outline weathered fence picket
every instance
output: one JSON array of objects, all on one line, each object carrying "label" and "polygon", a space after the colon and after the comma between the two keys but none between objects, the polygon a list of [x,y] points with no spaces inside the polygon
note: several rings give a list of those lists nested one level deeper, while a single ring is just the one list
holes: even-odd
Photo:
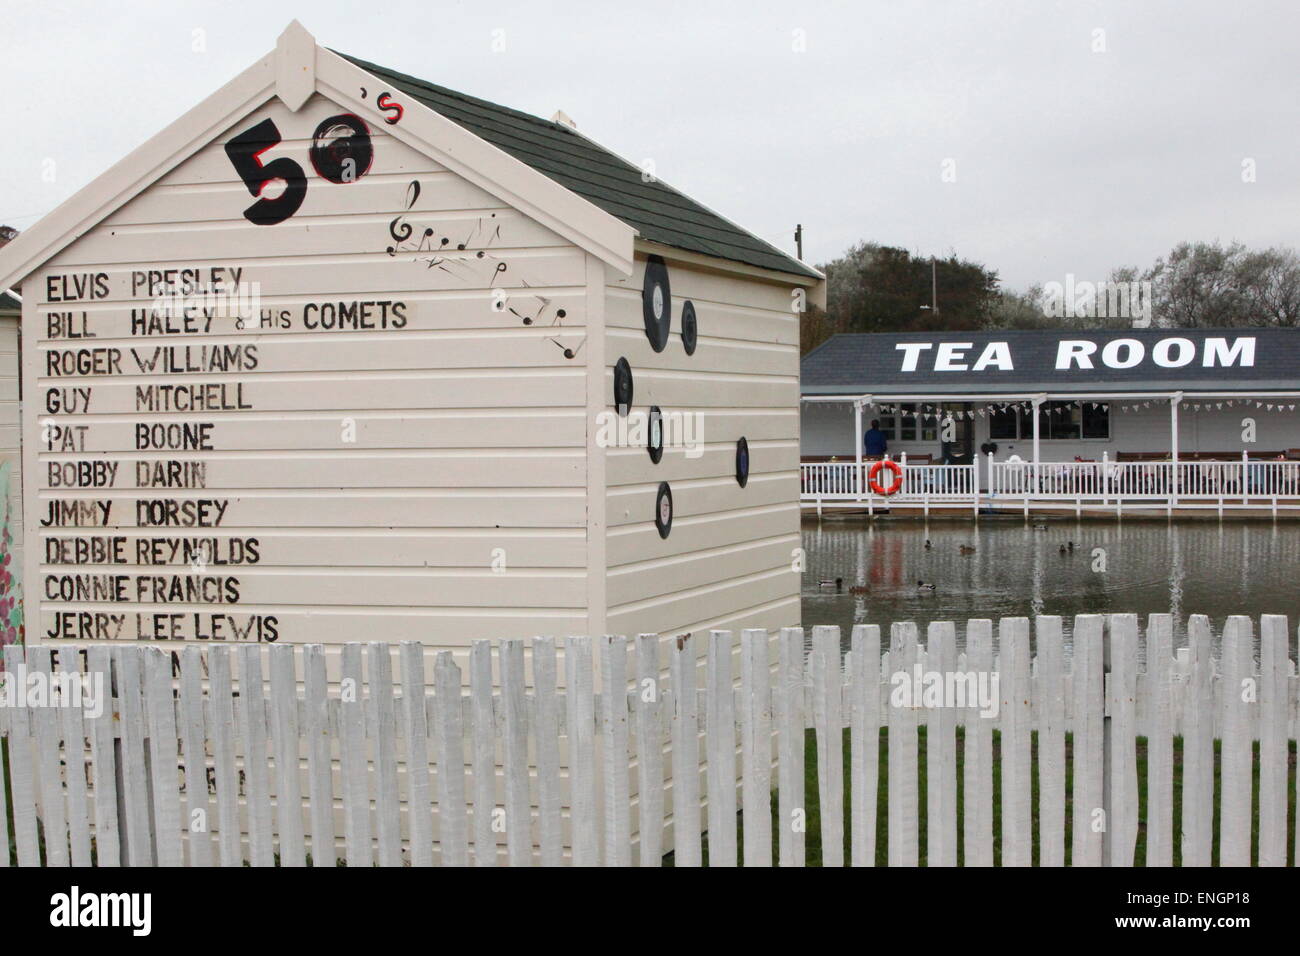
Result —
[{"label": "weathered fence picket", "polygon": [[[39,790],[45,810],[44,819],[46,862],[48,866],[68,866],[70,862],[67,838],[66,808],[61,796],[61,772],[60,739],[57,710],[50,707],[32,709],[32,725],[35,731],[36,767],[40,784]],[[52,672],[50,647],[37,645],[28,654],[27,668],[33,675],[44,680],[47,686]]]},{"label": "weathered fence picket", "polygon": [[310,645],[303,649],[304,663],[303,668],[305,699],[303,727],[307,738],[306,748],[308,761],[309,795],[311,807],[311,848],[313,867],[334,866],[336,862],[332,770],[331,733],[327,692],[326,664],[323,648],[318,645]]},{"label": "weathered fence picket", "polygon": [[474,837],[474,860],[476,866],[494,866],[497,861],[496,838],[493,829],[493,818],[496,813],[496,738],[493,693],[491,643],[486,640],[475,640],[471,647],[469,665],[472,708],[471,723],[473,736],[472,767],[474,794],[472,818]]},{"label": "weathered fence picket", "polygon": [[[102,867],[117,867],[121,861],[119,821],[117,811],[117,785],[114,746],[114,713],[105,700],[103,706],[92,709],[85,715],[91,747],[92,771],[94,784],[95,836],[98,865]],[[111,660],[108,648],[102,645],[89,648],[87,654],[87,673],[100,676],[102,692],[106,694],[111,690]],[[204,866],[202,857],[192,858]],[[206,781],[202,792],[207,794]]]},{"label": "weathered fence picket", "polygon": [[1138,627],[1136,615],[1122,614],[1111,616],[1110,638],[1111,642],[1108,707],[1111,721],[1109,795],[1110,819],[1106,822],[1111,866],[1133,867],[1139,823],[1136,743],[1137,631]]},{"label": "weathered fence picket", "polygon": [[211,704],[211,725],[209,729],[214,770],[213,778],[217,797],[217,817],[220,863],[222,867],[242,867],[242,858],[239,817],[239,776],[236,766],[234,704],[229,647],[220,646],[209,649],[209,697]]},{"label": "weathered fence picket", "polygon": [[464,744],[461,699],[461,672],[451,651],[441,651],[435,659],[435,688],[437,749],[436,763],[439,792],[439,846],[444,866],[466,867],[469,863]]},{"label": "weathered fence picket", "polygon": [[742,818],[745,822],[743,837],[743,859],[745,867],[768,867],[772,866],[771,787],[772,727],[768,633],[764,630],[748,629],[742,633],[741,653],[742,657],[742,775],[743,785]]},{"label": "weathered fence picket", "polygon": [[129,647],[114,647],[113,652],[114,683],[118,693],[121,727],[121,745],[116,761],[120,805],[126,808],[119,818],[125,832],[126,855],[123,863],[132,866],[153,865],[152,846],[150,836],[151,796],[148,784],[149,765],[146,753],[141,671],[145,657],[131,652]]},{"label": "weathered fence picket", "polygon": [[560,766],[559,733],[560,727],[557,688],[558,677],[556,648],[554,639],[547,637],[535,640],[531,648],[534,675],[536,767],[538,786],[538,837],[541,865],[550,867],[561,866],[563,855],[562,804]]},{"label": "weathered fence picket", "polygon": [[[8,710],[9,764],[7,768],[13,805],[12,814],[18,866],[38,866],[42,863],[39,847],[35,793],[35,779],[28,740],[30,733],[30,720],[28,708],[20,706]],[[7,674],[20,673],[26,665],[23,648],[12,645],[4,648],[5,665]]]},{"label": "weathered fence picket", "polygon": [[852,634],[852,648],[846,666],[850,673],[851,699],[850,726],[851,823],[850,842],[852,853],[851,861],[853,866],[874,866],[876,850],[877,800],[879,780],[880,702],[880,633],[878,625],[855,625]]},{"label": "weathered fence picket", "polygon": [[[244,790],[248,816],[248,836],[250,861],[253,866],[262,867],[274,865],[274,854],[267,752],[267,724],[261,662],[262,649],[256,645],[246,645],[239,648],[239,686],[244,746],[243,756]],[[361,765],[360,774],[365,775],[364,752],[359,746],[357,764]]]},{"label": "weathered fence picket", "polygon": [[8,760],[6,755],[7,747],[0,747],[0,818],[6,821],[5,825],[0,827],[0,866],[8,867],[11,863],[11,846],[8,821],[10,817],[9,804],[7,789],[3,784],[10,777]]},{"label": "weathered fence picket", "polygon": [[1038,742],[1040,865],[1046,867],[1059,867],[1065,865],[1065,724],[1065,700],[1063,680],[1063,633],[1061,617],[1055,616],[1039,616],[1036,621],[1035,632],[1037,652],[1038,710]]},{"label": "weathered fence picket", "polygon": [[[927,728],[927,866],[957,866],[957,818],[956,753],[954,701],[944,701],[942,706],[932,716]],[[950,622],[932,622],[927,631],[927,653],[928,669],[931,673],[952,674],[955,667],[955,626]]]},{"label": "weathered fence picket", "polygon": [[212,863],[212,848],[210,830],[212,817],[207,774],[207,762],[203,708],[203,670],[201,652],[197,646],[189,645],[181,653],[181,669],[179,691],[186,802],[185,807],[188,834],[187,845],[191,867],[210,867]]},{"label": "weathered fence picket", "polygon": [[1003,618],[999,628],[1000,662],[1001,784],[1002,866],[1028,866],[1032,864],[1031,747],[1029,656],[1029,623],[1027,618]]},{"label": "weathered fence picket", "polygon": [[1220,863],[1225,866],[1249,866],[1251,862],[1252,798],[1252,743],[1249,725],[1249,710],[1257,698],[1254,689],[1247,686],[1248,681],[1254,685],[1251,619],[1241,616],[1231,616],[1225,626],[1222,644],[1223,675],[1221,685],[1223,715],[1220,768]]},{"label": "weathered fence picket", "polygon": [[806,858],[805,829],[806,814],[805,799],[805,751],[803,681],[804,633],[802,628],[782,628],[779,638],[779,668],[777,680],[778,758],[778,841],[779,865],[783,867],[803,867]]},{"label": "weathered fence picket", "polygon": [[671,647],[672,715],[673,818],[676,866],[697,867],[702,865],[701,822],[699,795],[698,701],[696,691],[696,656],[690,633],[675,638]]},{"label": "weathered fence picket", "polygon": [[1082,615],[1077,619],[1073,635],[1072,698],[1073,749],[1072,754],[1072,814],[1073,826],[1071,862],[1073,866],[1102,866],[1105,834],[1107,826],[1104,787],[1104,747],[1105,679],[1103,649],[1104,618],[1099,615]]},{"label": "weathered fence picket", "polygon": [[276,815],[279,839],[278,849],[281,866],[301,867],[306,865],[305,841],[303,830],[300,770],[299,764],[301,745],[298,721],[298,699],[294,648],[288,645],[274,645],[269,649],[273,748],[276,773]]},{"label": "weathered fence picket", "polygon": [[596,807],[595,726],[595,709],[591,644],[590,638],[573,636],[565,641],[566,690],[569,772],[571,796],[571,842],[573,863],[577,866],[595,866],[599,864],[600,843]]},{"label": "weathered fence picket", "polygon": [[347,865],[351,867],[369,867],[373,860],[367,778],[367,746],[365,730],[362,666],[362,645],[349,643],[343,648],[340,696],[340,765]]},{"label": "weathered fence picket", "polygon": [[1182,865],[1187,866],[1208,866],[1211,862],[1214,782],[1213,725],[1214,713],[1213,663],[1211,657],[1211,633],[1208,618],[1202,615],[1194,615],[1189,619],[1188,632],[1190,669],[1186,695],[1184,731],[1182,793]]},{"label": "weathered fence picket", "polygon": [[1259,821],[1259,866],[1285,866],[1287,862],[1288,773],[1287,768],[1288,749],[1287,734],[1288,706],[1288,637],[1285,616],[1262,615],[1260,629]]},{"label": "weathered fence picket", "polygon": [[839,628],[827,626],[818,626],[813,628],[812,679],[818,761],[819,807],[823,866],[843,867],[843,821],[842,702],[842,684]]},{"label": "weathered fence picket", "polygon": [[734,685],[731,664],[732,645],[730,631],[714,631],[710,632],[706,668],[706,731],[709,867],[735,867],[737,863],[736,822]]},{"label": "weathered fence picket", "polygon": [[530,815],[529,773],[527,740],[526,697],[523,641],[507,640],[500,644],[501,699],[502,703],[503,770],[505,781],[505,822],[507,842],[507,859],[510,866],[526,866],[531,862],[532,842]]},{"label": "weathered fence picket", "polygon": [[1151,614],[1147,630],[1147,667],[1145,692],[1150,703],[1151,724],[1148,734],[1147,767],[1147,823],[1146,866],[1171,866],[1173,861],[1173,744],[1171,686],[1173,623],[1171,614]]},{"label": "weathered fence picket", "polygon": [[636,711],[636,731],[638,763],[638,781],[640,860],[641,866],[659,866],[662,855],[664,811],[663,729],[661,700],[663,691],[659,659],[659,640],[656,634],[640,634],[636,642],[637,684],[634,696]]},{"label": "weathered fence picket", "polygon": [[894,674],[903,675],[897,690],[906,691],[907,701],[897,706],[891,703],[888,709],[888,862],[890,866],[917,866],[919,862],[918,722],[915,702],[911,700],[913,675],[918,659],[916,625],[907,622],[892,624],[889,657],[889,670]]},{"label": "weathered fence picket", "polygon": [[[963,820],[964,864],[970,867],[990,867],[994,865],[993,833],[993,722],[981,716],[979,703],[976,698],[967,710],[964,732],[964,816]],[[992,622],[988,620],[971,620],[967,628],[967,671],[977,674],[989,674],[993,671]]]},{"label": "weathered fence picket", "polygon": [[[21,865],[305,865],[395,866],[468,865],[557,865],[656,865],[670,848],[677,866],[700,866],[706,830],[711,866],[803,865],[806,848],[805,746],[815,740],[822,865],[874,865],[879,849],[892,866],[919,863],[931,866],[1044,865],[1076,865],[1170,865],[1180,844],[1182,863],[1203,864],[1284,866],[1290,861],[1287,750],[1296,733],[1299,685],[1285,617],[1261,617],[1257,659],[1250,618],[1227,619],[1216,668],[1212,628],[1205,617],[1190,618],[1187,656],[1173,657],[1173,619],[1078,615],[1068,664],[1060,617],[1000,621],[970,620],[962,637],[948,621],[930,624],[923,647],[912,623],[894,623],[884,655],[878,626],[855,626],[847,656],[836,628],[816,627],[808,644],[800,628],[710,632],[704,654],[689,634],[670,640],[664,685],[659,636],[637,635],[632,663],[626,638],[474,642],[464,677],[451,651],[436,654],[430,688],[421,644],[349,644],[342,647],[337,685],[327,680],[327,651],[319,646],[187,646],[175,654],[153,647],[5,647],[6,707],[0,707],[3,751],[0,850]],[[887,752],[886,802],[878,806],[882,730]],[[1147,762],[1145,815],[1137,794],[1143,737]],[[924,727],[926,794],[919,793],[920,728]],[[667,747],[671,746],[671,816],[665,813]],[[1182,815],[1175,820],[1172,794],[1181,768]],[[879,814],[888,815],[887,844],[876,847]],[[335,796],[342,802],[342,840],[336,841]],[[47,688],[44,698],[26,694],[27,679]],[[1144,827],[1146,857],[1135,854]]]},{"label": "weathered fence picket", "polygon": [[375,783],[376,830],[377,858],[380,866],[391,867],[402,865],[396,750],[396,725],[390,645],[371,641],[368,645],[369,668],[367,721],[373,754],[373,775]]},{"label": "weathered fence picket", "polygon": [[601,711],[604,790],[604,851],[606,866],[631,866],[631,825],[628,764],[629,740],[627,701],[627,640],[621,636],[605,636],[601,645],[602,707]]},{"label": "weathered fence picket", "polygon": [[[176,727],[169,654],[154,654],[143,657],[148,723],[152,794],[152,816],[150,827],[157,865],[169,867],[181,866],[183,862],[181,835],[180,796],[176,782],[178,761],[178,735]],[[47,849],[51,846],[50,834],[47,829]],[[63,803],[57,794],[54,803]],[[269,819],[267,833],[269,844]]]},{"label": "weathered fence picket", "polygon": [[[64,707],[62,711],[61,728],[65,750],[67,813],[72,866],[82,867],[91,865],[91,835],[87,783],[86,738],[83,709],[79,707]],[[65,679],[70,681],[81,676],[75,665],[74,655],[62,654],[59,663],[59,673]]]},{"label": "weathered fence picket", "polygon": [[407,787],[406,803],[410,834],[411,865],[419,867],[433,866],[433,839],[429,764],[425,674],[423,647],[416,641],[403,641],[400,646],[402,685],[402,712],[407,750],[405,768]]}]

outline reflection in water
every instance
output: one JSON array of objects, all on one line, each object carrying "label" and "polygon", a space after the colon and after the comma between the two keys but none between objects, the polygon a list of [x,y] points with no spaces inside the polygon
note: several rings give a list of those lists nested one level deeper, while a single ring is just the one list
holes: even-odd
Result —
[{"label": "reflection in water", "polygon": [[[1149,613],[1171,612],[1175,620],[1175,648],[1186,645],[1186,615],[1208,614],[1217,636],[1227,615],[1246,614],[1257,621],[1261,613],[1287,614],[1294,648],[1295,626],[1300,617],[1300,525],[1291,522],[1122,520],[1104,521],[983,519],[977,524],[967,521],[874,521],[846,517],[804,521],[803,625],[839,624],[846,644],[851,624],[882,624],[882,643],[888,643],[888,623],[914,620],[922,632],[931,620],[958,621],[958,642],[963,646],[966,619],[1061,614],[1068,639],[1074,614],[1136,612],[1143,626]],[[843,578],[842,593],[820,582]],[[935,585],[934,590],[918,587],[918,582]]]}]

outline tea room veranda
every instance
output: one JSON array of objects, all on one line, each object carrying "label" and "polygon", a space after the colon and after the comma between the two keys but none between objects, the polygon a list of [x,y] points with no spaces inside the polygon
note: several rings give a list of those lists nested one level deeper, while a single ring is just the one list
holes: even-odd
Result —
[{"label": "tea room veranda", "polygon": [[[1243,328],[1182,330],[1134,329],[1087,333],[1054,330],[837,335],[804,357],[801,368],[801,496],[806,509],[844,507],[928,512],[932,509],[1084,513],[1213,513],[1300,514],[1300,329]],[[864,436],[874,422],[892,463],[880,464],[864,450]]]}]

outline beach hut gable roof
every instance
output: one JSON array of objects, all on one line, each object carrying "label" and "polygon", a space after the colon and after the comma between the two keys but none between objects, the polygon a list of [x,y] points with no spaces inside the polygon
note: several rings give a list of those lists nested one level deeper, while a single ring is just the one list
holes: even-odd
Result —
[{"label": "beach hut gable roof", "polygon": [[469,96],[318,46],[310,33],[294,20],[279,37],[276,49],[149,140],[0,250],[0,287],[14,285],[272,97],[297,112],[316,92],[377,123],[391,118],[400,106],[400,121],[384,127],[390,133],[626,275],[632,273],[634,245],[639,235],[643,242],[815,280],[820,274],[660,182],[567,126]]},{"label": "beach hut gable roof", "polygon": [[[380,124],[387,115],[379,109],[375,77],[338,54],[318,46],[308,32],[295,20],[281,35],[274,50],[124,158],[0,250],[0,287],[16,284],[267,101],[277,96],[289,110],[297,111],[316,92]],[[391,135],[417,149],[597,257],[622,274],[632,273],[635,229],[421,103],[406,102],[395,92],[390,98],[402,107],[401,123],[384,127]]]},{"label": "beach hut gable roof", "polygon": [[586,137],[570,125],[495,104],[341,53],[345,59],[427,106],[636,229],[643,241],[779,272],[820,279],[822,274],[662,182],[652,172],[637,166]]}]

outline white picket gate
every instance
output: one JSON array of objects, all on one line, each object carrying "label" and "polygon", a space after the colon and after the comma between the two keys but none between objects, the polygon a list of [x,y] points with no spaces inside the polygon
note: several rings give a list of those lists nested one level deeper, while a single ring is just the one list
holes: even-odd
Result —
[{"label": "white picket gate", "polygon": [[[8,695],[0,716],[12,806],[0,805],[13,827],[0,827],[0,860],[29,865],[334,865],[339,855],[350,865],[660,864],[669,827],[676,866],[701,864],[706,830],[708,865],[771,865],[805,864],[805,732],[814,730],[822,863],[844,864],[846,796],[850,864],[875,864],[878,814],[889,810],[884,851],[891,867],[918,864],[938,865],[992,865],[998,828],[1002,865],[1050,865],[1089,865],[1132,865],[1140,824],[1145,824],[1147,865],[1171,865],[1178,838],[1184,865],[1211,863],[1216,791],[1214,740],[1220,739],[1218,860],[1226,866],[1252,863],[1253,741],[1259,740],[1258,864],[1287,865],[1288,740],[1296,737],[1298,685],[1284,616],[1261,617],[1257,666],[1250,618],[1227,620],[1216,666],[1209,620],[1190,618],[1188,654],[1173,656],[1171,616],[1153,614],[1145,631],[1147,668],[1139,670],[1139,624],[1135,615],[1080,615],[1074,622],[1072,664],[1065,667],[1062,618],[1042,615],[1032,623],[1026,618],[968,621],[961,655],[953,622],[931,623],[923,646],[913,624],[893,624],[882,655],[878,626],[858,625],[843,656],[838,628],[795,629],[710,633],[707,638],[639,636],[633,646],[622,637],[516,640],[474,643],[465,676],[450,651],[437,654],[430,689],[421,644],[346,644],[331,676],[323,646],[186,646],[174,655],[154,647],[101,645],[53,659],[50,646],[5,648]],[[900,700],[905,688],[932,687],[929,675],[998,675],[997,717],[980,716],[982,701]],[[75,673],[115,688],[100,708],[14,696],[15,687],[55,686]],[[1181,826],[1174,831],[1175,732],[1182,734]],[[1140,818],[1137,737],[1147,738],[1144,819]],[[877,800],[882,745],[888,747],[886,800]],[[925,728],[925,813],[920,800],[920,729]],[[596,693],[596,679],[627,693]]]}]

